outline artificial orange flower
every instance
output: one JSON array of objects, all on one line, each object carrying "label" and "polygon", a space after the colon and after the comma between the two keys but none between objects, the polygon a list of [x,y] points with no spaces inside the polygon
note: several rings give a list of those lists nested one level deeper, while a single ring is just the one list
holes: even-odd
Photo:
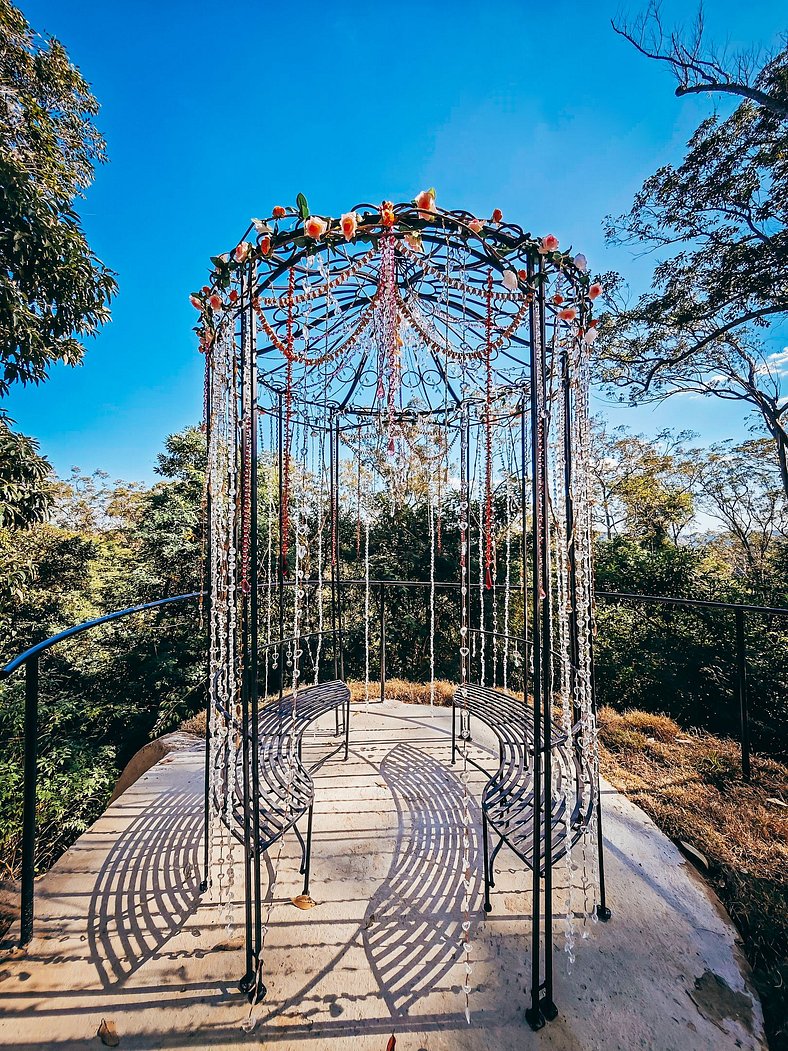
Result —
[{"label": "artificial orange flower", "polygon": [[396,221],[396,217],[393,208],[393,203],[389,201],[384,201],[381,206],[381,221],[383,226],[389,228],[393,227]]},{"label": "artificial orange flower", "polygon": [[558,293],[553,296],[552,301],[554,304],[559,305],[564,302],[564,297]]},{"label": "artificial orange flower", "polygon": [[284,207],[280,206],[275,206],[272,211],[272,217],[275,219],[281,219],[285,217],[286,211]]},{"label": "artificial orange flower", "polygon": [[556,251],[559,246],[559,239],[552,234],[549,234],[542,238],[541,244],[539,250],[540,254],[544,254]]},{"label": "artificial orange flower", "polygon": [[593,300],[597,298],[601,294],[603,290],[601,283],[595,283],[590,286],[588,294],[590,299]]},{"label": "artificial orange flower", "polygon": [[575,319],[576,315],[576,311],[573,307],[568,307],[561,310],[558,315],[561,320],[567,321],[571,321]]},{"label": "artificial orange flower", "polygon": [[414,203],[419,210],[421,218],[428,219],[431,213],[434,213],[436,209],[436,192],[434,188],[421,191],[414,200]]},{"label": "artificial orange flower", "polygon": [[270,236],[266,235],[259,239],[258,244],[262,255],[266,256],[270,253],[271,249],[271,240]]},{"label": "artificial orange flower", "polygon": [[305,220],[304,229],[306,235],[316,240],[323,236],[327,228],[327,224],[325,220],[316,216],[310,216]]},{"label": "artificial orange flower", "polygon": [[500,223],[503,218],[503,213],[499,208],[495,208],[492,213],[491,220],[494,223]]},{"label": "artificial orange flower", "polygon": [[477,234],[481,232],[484,226],[484,222],[477,218],[473,218],[468,222],[468,226],[470,230]]},{"label": "artificial orange flower", "polygon": [[355,236],[357,228],[358,218],[356,211],[342,214],[340,221],[341,228],[346,240],[350,240]]}]

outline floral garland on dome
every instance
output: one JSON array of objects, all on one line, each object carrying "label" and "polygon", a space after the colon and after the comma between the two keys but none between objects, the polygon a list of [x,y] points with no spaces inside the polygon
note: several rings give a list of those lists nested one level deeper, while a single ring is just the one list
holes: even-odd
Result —
[{"label": "floral garland on dome", "polygon": [[[477,285],[447,275],[430,265],[424,247],[431,234],[453,233],[467,243],[477,239],[483,249],[478,258],[499,271],[501,286],[492,290],[493,303],[518,302],[531,295],[545,271],[532,272],[509,264],[511,258],[524,255],[533,263],[540,259],[568,278],[574,293],[573,302],[556,295],[549,304],[557,319],[573,326],[574,334],[590,345],[596,339],[598,322],[590,318],[593,301],[604,291],[599,281],[591,281],[586,256],[561,250],[558,238],[552,234],[539,238],[503,222],[503,213],[496,207],[488,219],[480,219],[468,213],[438,209],[435,189],[422,190],[411,202],[396,204],[385,200],[379,207],[359,206],[337,218],[312,214],[304,194],[298,194],[295,207],[275,206],[267,219],[252,218],[246,237],[254,231],[255,242],[244,239],[232,251],[211,258],[213,269],[208,284],[190,294],[190,302],[202,315],[196,328],[203,353],[213,344],[220,316],[239,305],[239,292],[231,286],[245,266],[266,264],[283,273],[303,255],[312,256],[324,248],[338,249],[350,244],[369,243],[371,248],[328,281],[291,296],[255,296],[254,305],[260,318],[263,308],[291,307],[328,294],[362,272],[388,237],[395,239],[396,248],[428,274],[460,292],[487,300],[487,281]],[[272,326],[262,323],[267,335],[272,338]],[[303,363],[317,364],[315,359]]]}]

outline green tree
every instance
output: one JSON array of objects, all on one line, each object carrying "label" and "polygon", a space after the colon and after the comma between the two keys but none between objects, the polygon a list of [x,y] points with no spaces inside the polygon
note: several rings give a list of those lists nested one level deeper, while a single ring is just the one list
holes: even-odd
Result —
[{"label": "green tree", "polygon": [[626,303],[620,279],[612,282],[611,309],[601,329],[599,364],[602,377],[614,387],[626,388],[633,402],[659,400],[677,393],[692,392],[745,403],[755,412],[774,442],[783,488],[788,495],[788,401],[782,390],[783,354],[767,352],[762,339],[765,329],[788,318],[788,48],[759,58],[754,52],[726,58],[704,44],[702,13],[690,35],[664,32],[656,3],[637,22],[615,27],[648,57],[668,63],[678,81],[677,94],[720,93],[741,100],[728,118],[716,113],[704,120],[689,142],[688,152],[679,166],[665,165],[645,182],[627,214],[607,220],[607,236],[612,242],[646,247],[658,257],[651,288],[632,305]]},{"label": "green tree", "polygon": [[80,339],[93,335],[109,316],[108,304],[117,287],[113,276],[89,249],[74,204],[92,181],[95,164],[105,160],[105,144],[93,121],[99,107],[81,73],[70,61],[63,45],[54,39],[40,41],[20,11],[7,0],[0,0],[0,241],[0,396],[6,394],[12,382],[41,382],[53,362],[79,363],[85,351]]},{"label": "green tree", "polygon": [[695,470],[695,451],[687,448],[686,443],[695,436],[690,432],[675,433],[666,428],[652,439],[631,433],[624,425],[609,431],[598,418],[594,425],[591,467],[594,483],[596,526],[607,540],[623,533],[648,546],[657,547],[668,539],[677,542],[683,530],[692,521],[694,512],[693,485]]},{"label": "green tree", "polygon": [[778,549],[784,542],[786,524],[786,502],[769,440],[761,439],[737,443],[730,441],[714,445],[698,462],[698,500],[701,507],[722,526],[722,532],[714,540],[715,545],[726,548],[726,559],[734,574],[744,582],[757,601],[771,603],[774,577],[774,559],[778,557]]}]

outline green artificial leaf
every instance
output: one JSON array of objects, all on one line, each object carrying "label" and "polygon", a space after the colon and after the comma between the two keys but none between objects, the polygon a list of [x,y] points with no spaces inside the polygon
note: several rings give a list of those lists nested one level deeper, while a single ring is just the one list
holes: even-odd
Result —
[{"label": "green artificial leaf", "polygon": [[308,203],[304,193],[298,193],[296,200],[296,206],[302,219],[308,218],[310,214]]}]

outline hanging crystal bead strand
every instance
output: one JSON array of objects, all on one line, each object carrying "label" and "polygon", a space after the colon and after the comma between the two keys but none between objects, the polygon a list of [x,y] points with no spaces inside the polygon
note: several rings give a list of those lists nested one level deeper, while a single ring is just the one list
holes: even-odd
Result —
[{"label": "hanging crystal bead strand", "polygon": [[584,850],[583,870],[584,918],[597,922],[596,897],[598,882],[597,864],[598,856],[596,810],[598,803],[599,753],[596,721],[593,706],[593,692],[591,658],[593,622],[593,587],[590,473],[590,416],[588,399],[589,383],[589,367],[586,347],[582,340],[575,340],[573,358],[577,378],[576,387],[573,436],[573,446],[576,451],[575,491],[576,523],[576,556],[578,583],[578,671],[577,675],[578,705],[580,712],[583,768],[588,772],[588,790],[590,802],[587,822],[581,842]]},{"label": "hanging crystal bead strand", "polygon": [[435,559],[436,549],[435,510],[431,486],[428,486],[427,501],[429,539],[430,555],[430,586],[429,609],[429,650],[430,672],[430,709],[431,717],[434,716],[435,692]]},{"label": "hanging crystal bead strand", "polygon": [[463,887],[461,957],[464,974],[462,987],[466,1022],[470,1024],[470,1001],[472,965],[471,959],[470,914],[471,869],[470,856],[471,821],[470,804],[468,747],[468,682],[469,658],[468,635],[469,631],[468,614],[469,503],[467,471],[468,451],[468,417],[467,406],[462,406],[460,451],[461,463],[461,491],[459,524],[460,538],[461,604],[460,654],[461,660],[461,726],[467,727],[460,736],[463,760],[461,775],[462,793],[462,883]]},{"label": "hanging crystal bead strand", "polygon": [[369,675],[370,661],[370,559],[369,548],[370,526],[369,515],[365,512],[364,517],[364,579],[365,583],[364,604],[365,655],[365,712],[369,712],[369,685],[370,679]]}]

